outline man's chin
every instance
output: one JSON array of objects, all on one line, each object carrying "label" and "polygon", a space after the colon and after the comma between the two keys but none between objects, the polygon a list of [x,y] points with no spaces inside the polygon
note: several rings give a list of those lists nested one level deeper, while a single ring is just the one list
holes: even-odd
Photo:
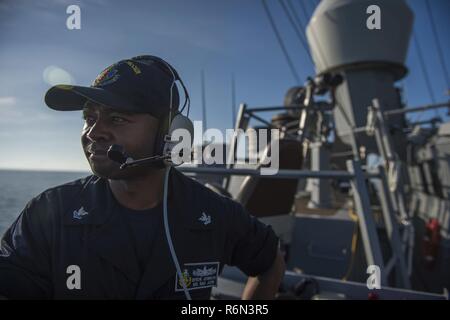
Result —
[{"label": "man's chin", "polygon": [[99,177],[107,179],[115,179],[123,173],[118,166],[114,165],[102,164],[97,163],[89,162],[93,174]]}]

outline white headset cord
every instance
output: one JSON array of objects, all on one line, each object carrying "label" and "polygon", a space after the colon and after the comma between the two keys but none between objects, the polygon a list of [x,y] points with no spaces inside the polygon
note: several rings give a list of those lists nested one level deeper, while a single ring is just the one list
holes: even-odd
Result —
[{"label": "white headset cord", "polygon": [[[168,245],[169,245],[169,249],[178,274],[179,282],[181,282],[182,287],[187,300],[192,300],[189,292],[187,289],[185,281],[181,271],[181,269],[175,252],[170,234],[170,230],[169,230],[167,209],[168,205],[168,185],[169,179],[170,165],[166,168],[164,180],[163,209],[164,227]],[[175,288],[177,285],[175,283]]]}]

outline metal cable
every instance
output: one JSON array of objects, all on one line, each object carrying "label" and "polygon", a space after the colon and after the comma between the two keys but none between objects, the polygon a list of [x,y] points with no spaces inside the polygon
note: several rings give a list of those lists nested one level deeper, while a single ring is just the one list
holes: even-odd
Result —
[{"label": "metal cable", "polygon": [[[413,38],[419,61],[423,75],[429,95],[431,100],[434,105],[435,103],[435,99],[434,94],[432,90],[431,83],[429,77],[423,57],[420,45],[418,39],[418,38],[415,32],[413,32]],[[424,112],[420,112],[414,121],[416,122],[420,120]],[[436,115],[439,116],[439,113],[435,110]]]},{"label": "metal cable", "polygon": [[282,6],[283,10],[288,18],[288,19],[292,26],[302,45],[304,49],[307,53],[309,58],[310,58],[311,62],[313,62],[308,49],[308,46],[304,38],[303,37],[303,33],[299,30],[297,25],[292,17],[283,0],[279,0],[280,5]]},{"label": "metal cable", "polygon": [[301,84],[300,79],[295,69],[292,61],[288,53],[280,34],[276,26],[273,18],[267,5],[266,0],[262,0],[262,3],[272,28],[275,34],[279,44],[285,56],[287,62],[294,77],[297,82],[297,84]]}]

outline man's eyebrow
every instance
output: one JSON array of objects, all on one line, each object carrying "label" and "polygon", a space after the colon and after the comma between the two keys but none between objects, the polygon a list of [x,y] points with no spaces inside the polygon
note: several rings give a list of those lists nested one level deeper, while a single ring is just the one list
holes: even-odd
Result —
[{"label": "man's eyebrow", "polygon": [[128,116],[132,116],[137,114],[135,113],[124,111],[120,111],[112,109],[105,111],[110,114],[118,114]]}]

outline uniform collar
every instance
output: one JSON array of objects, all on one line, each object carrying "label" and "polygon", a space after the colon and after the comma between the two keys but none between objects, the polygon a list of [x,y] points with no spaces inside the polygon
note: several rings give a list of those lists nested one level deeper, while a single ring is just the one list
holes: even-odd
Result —
[{"label": "uniform collar", "polygon": [[64,222],[64,225],[102,225],[107,221],[111,214],[111,210],[106,210],[109,205],[114,199],[107,180],[93,175],[86,180],[78,194],[74,196],[73,203],[65,213],[63,218]]},{"label": "uniform collar", "polygon": [[[108,222],[113,213],[113,205],[116,201],[107,180],[93,175],[86,179],[77,195],[73,196],[73,202],[64,214],[63,220],[65,225],[102,225]],[[187,201],[186,198],[191,198],[187,193],[192,191],[192,181],[177,170],[172,168],[170,173],[169,184],[169,202],[176,203]],[[215,220],[208,224],[204,224],[200,219],[202,212],[197,212],[198,217],[185,214],[179,217],[182,221],[178,220],[182,225],[189,229],[196,229],[205,230],[213,228],[215,224]],[[190,199],[189,204],[192,208],[192,202],[196,202],[196,199]],[[183,206],[175,206],[179,208],[183,208]]]}]

